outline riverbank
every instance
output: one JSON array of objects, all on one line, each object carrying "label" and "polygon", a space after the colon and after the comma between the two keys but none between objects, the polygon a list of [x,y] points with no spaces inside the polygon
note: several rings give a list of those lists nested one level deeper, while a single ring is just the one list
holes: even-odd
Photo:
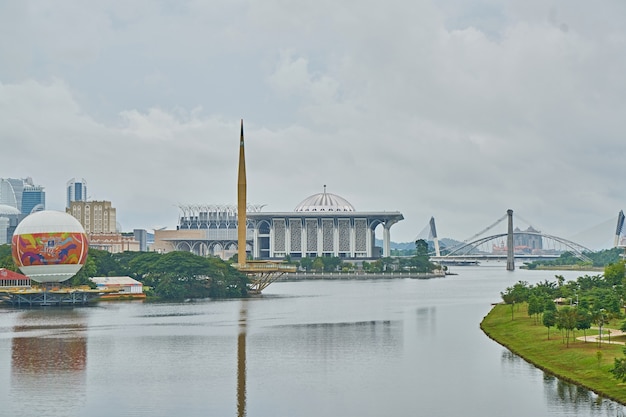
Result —
[{"label": "riverbank", "polygon": [[[510,305],[497,304],[484,318],[480,326],[487,336],[537,367],[564,380],[589,389],[604,397],[626,405],[626,384],[618,382],[609,372],[614,363],[614,358],[623,356],[623,345],[603,344],[599,347],[591,338],[586,342],[571,338],[568,347],[560,332],[553,327],[548,335],[548,329],[539,322],[535,324],[535,319],[528,316],[526,303],[514,306],[512,321]],[[594,329],[590,329],[587,333],[589,337],[594,334]],[[576,337],[581,336],[582,332],[578,331]]]},{"label": "riverbank", "polygon": [[554,271],[572,271],[603,272],[605,267],[593,267],[581,265],[540,265],[536,266],[532,269],[525,265],[520,266],[521,269],[535,270]]},{"label": "riverbank", "polygon": [[438,271],[431,273],[405,272],[395,271],[393,272],[378,273],[360,272],[309,272],[287,273],[283,274],[279,279],[279,281],[291,281],[314,280],[359,280],[403,278],[421,279],[442,278],[448,275],[442,271]]}]

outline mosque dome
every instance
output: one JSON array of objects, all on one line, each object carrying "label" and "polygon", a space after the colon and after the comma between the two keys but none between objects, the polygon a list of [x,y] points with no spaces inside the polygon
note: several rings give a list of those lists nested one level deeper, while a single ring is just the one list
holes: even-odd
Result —
[{"label": "mosque dome", "polygon": [[309,196],[296,206],[294,212],[354,212],[355,210],[351,203],[350,203],[344,198],[334,194],[326,192],[326,186],[325,184],[323,193],[320,193]]},{"label": "mosque dome", "polygon": [[0,215],[19,215],[20,211],[14,207],[9,205],[1,204],[0,205]]}]

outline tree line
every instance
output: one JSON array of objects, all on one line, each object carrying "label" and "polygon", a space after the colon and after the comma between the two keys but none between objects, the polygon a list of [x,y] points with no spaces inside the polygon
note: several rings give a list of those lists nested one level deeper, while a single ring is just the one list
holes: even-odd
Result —
[{"label": "tree line", "polygon": [[[173,252],[162,254],[155,252],[127,252],[112,254],[106,251],[90,248],[85,264],[77,274],[61,285],[68,286],[88,285],[94,289],[95,285],[89,278],[99,276],[129,276],[143,284],[149,297],[167,300],[180,300],[194,298],[223,298],[247,296],[248,277],[235,269],[230,264],[216,257],[201,257],[188,252]],[[12,259],[10,245],[0,245],[0,267],[19,272]]]},{"label": "tree line", "polygon": [[528,269],[535,269],[542,266],[569,266],[592,267],[601,268],[607,265],[616,263],[620,261],[620,256],[624,253],[623,248],[612,248],[594,252],[586,252],[585,255],[592,261],[584,261],[578,258],[573,252],[567,251],[562,253],[558,258],[551,260],[539,260],[530,262],[526,262],[524,267]]},{"label": "tree line", "polygon": [[[524,281],[518,282],[501,293],[502,300],[511,307],[511,319],[515,320],[515,312],[521,303],[527,303],[527,314],[539,323],[546,327],[549,339],[552,326],[562,333],[563,342],[569,347],[570,341],[575,339],[577,331],[582,331],[584,335],[594,324],[598,329],[598,348],[600,348],[604,329],[614,322],[620,330],[626,332],[625,308],[626,292],[626,265],[623,260],[606,266],[603,274],[581,276],[575,280],[566,282],[562,275],[555,275],[556,281],[545,280],[534,285],[530,285]],[[616,358],[613,368],[609,371],[619,380],[626,382],[626,347],[623,358]],[[610,331],[608,337],[610,342]]]},{"label": "tree line", "polygon": [[[423,240],[419,240],[415,242],[416,247],[412,256],[399,258],[391,257],[385,257],[372,261],[363,261],[361,264],[362,271],[368,273],[380,273],[400,271],[428,273],[440,267],[429,261],[429,254],[428,243]],[[301,270],[307,272],[348,272],[355,271],[358,267],[353,263],[343,260],[339,257],[332,256],[314,257],[305,257],[298,260],[292,260],[289,255],[284,259],[288,263],[296,265]]]}]

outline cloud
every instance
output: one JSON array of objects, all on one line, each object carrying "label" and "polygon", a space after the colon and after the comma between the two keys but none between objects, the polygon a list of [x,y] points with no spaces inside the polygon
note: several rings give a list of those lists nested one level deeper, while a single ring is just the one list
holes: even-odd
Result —
[{"label": "cloud", "polygon": [[616,215],[622,207],[622,169],[626,59],[623,54],[626,36],[620,17],[625,8],[616,0],[596,9],[581,1],[551,5],[538,1],[514,3],[493,0],[420,2],[303,2],[213,2],[210,7],[200,2],[95,2],[88,7],[70,1],[59,7],[35,0],[28,9],[19,2],[9,2],[0,9],[0,26],[16,29],[11,42],[0,39],[0,136],[7,163],[0,173],[2,177],[29,176],[46,187],[50,207],[64,204],[64,183],[73,176],[85,177],[95,198],[112,200],[124,228],[176,225],[177,203],[233,203],[239,118],[245,118],[250,201],[276,211],[293,209],[306,196],[321,191],[324,184],[362,210],[400,210],[406,219],[392,228],[392,239],[407,242],[435,215],[441,235],[464,239],[496,220],[510,207],[548,233],[567,237]]}]

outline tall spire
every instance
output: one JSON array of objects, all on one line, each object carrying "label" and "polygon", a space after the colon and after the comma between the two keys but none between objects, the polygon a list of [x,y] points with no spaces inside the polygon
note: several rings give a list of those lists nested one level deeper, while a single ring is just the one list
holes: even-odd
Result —
[{"label": "tall spire", "polygon": [[238,181],[238,252],[238,262],[241,266],[246,264],[246,247],[247,217],[246,213],[247,205],[247,188],[245,164],[244,136],[243,123],[243,119],[241,119],[241,130],[240,139],[239,158]]}]

